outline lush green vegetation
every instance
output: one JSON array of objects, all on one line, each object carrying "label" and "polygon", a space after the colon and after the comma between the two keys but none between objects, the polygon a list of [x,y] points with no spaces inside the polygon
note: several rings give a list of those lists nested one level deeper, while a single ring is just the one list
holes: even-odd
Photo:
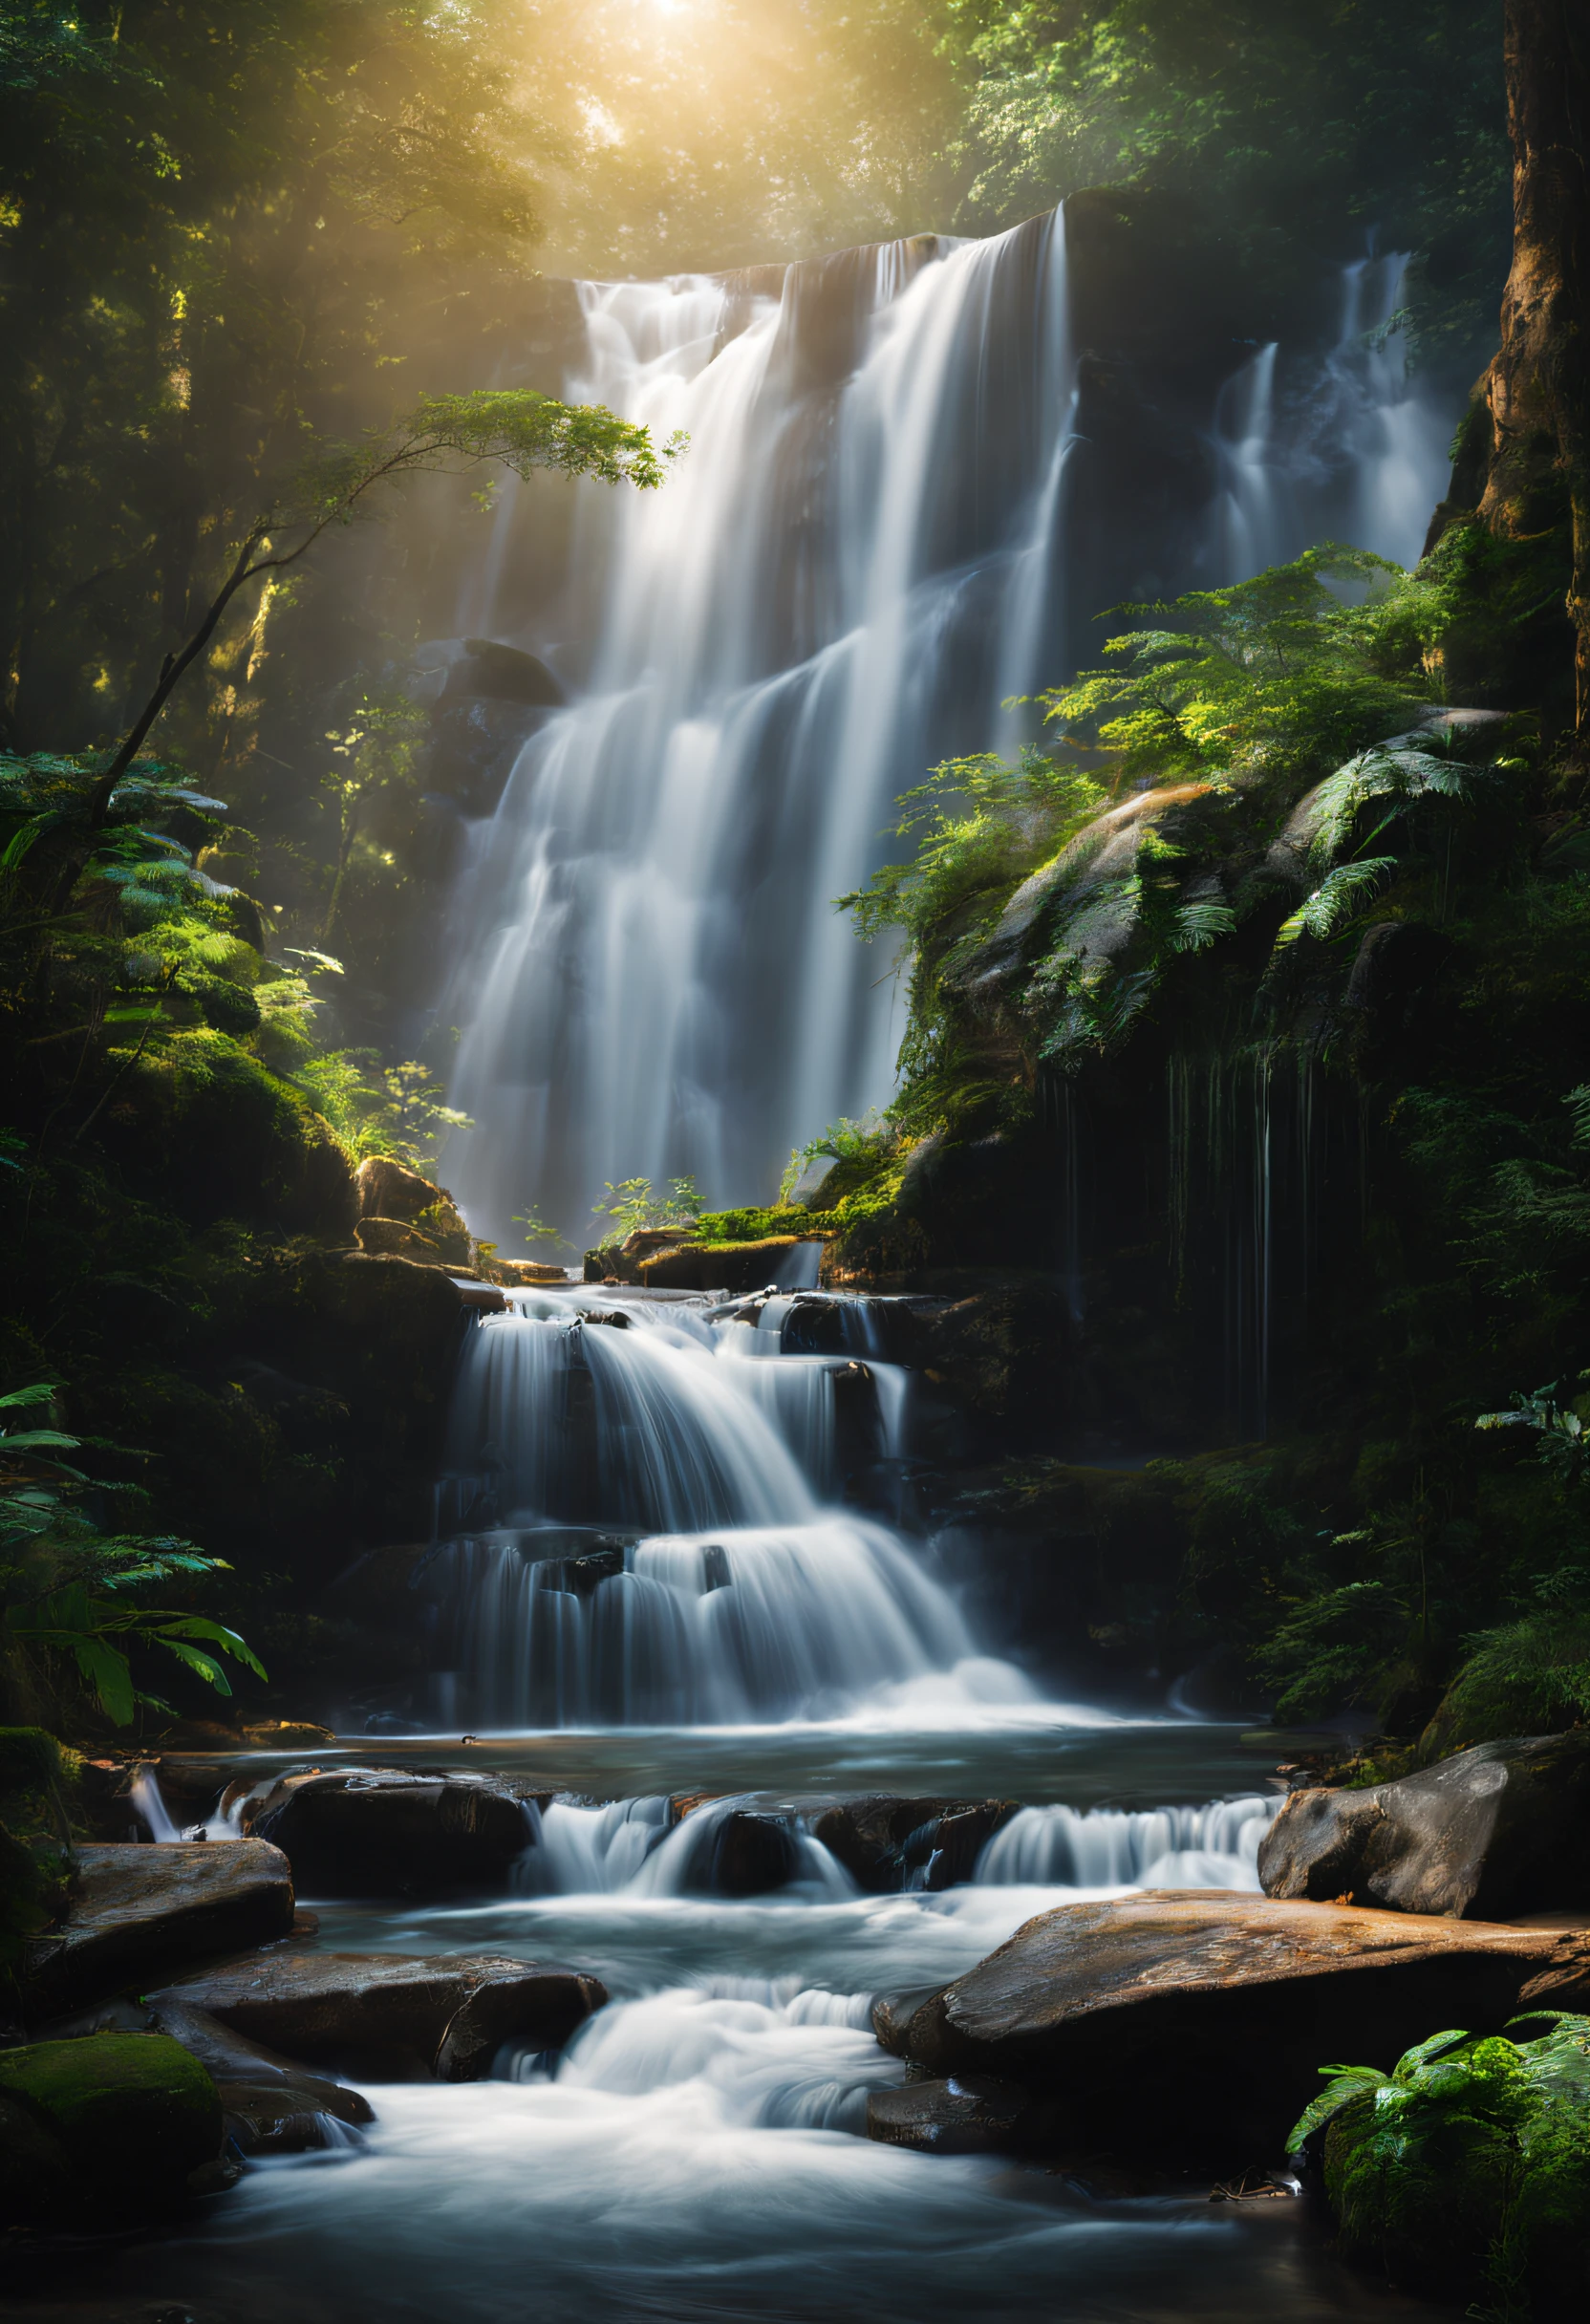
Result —
[{"label": "lush green vegetation", "polygon": [[1590,2227],[1590,2018],[1543,2011],[1533,2019],[1547,2029],[1528,2039],[1440,2033],[1408,2051],[1389,2074],[1368,2067],[1325,2067],[1330,2083],[1295,2126],[1288,2144],[1299,2150],[1324,2129],[1324,2178],[1346,2249],[1379,2262],[1396,2279],[1483,2300],[1467,2313],[1486,2324],[1525,2324],[1537,2312],[1571,2314],[1581,2292]]}]

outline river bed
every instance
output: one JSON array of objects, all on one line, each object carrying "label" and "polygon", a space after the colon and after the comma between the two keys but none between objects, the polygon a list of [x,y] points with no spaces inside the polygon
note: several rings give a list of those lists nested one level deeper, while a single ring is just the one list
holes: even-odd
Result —
[{"label": "river bed", "polygon": [[[1213,2203],[1202,2180],[1172,2192],[1108,2200],[1042,2167],[902,2152],[863,2137],[867,2089],[904,2077],[870,2030],[872,1996],[942,1983],[983,1956],[1037,1910],[1135,1884],[1254,1885],[1250,1858],[1265,1811],[1259,1739],[1182,1720],[1067,1727],[1058,1719],[1007,1732],[827,1730],[525,1736],[444,1751],[439,1738],[349,1757],[533,1769],[570,1791],[641,1805],[566,1808],[543,1880],[588,1875],[589,1888],[434,1904],[319,1903],[321,1945],[332,1949],[499,1953],[574,1964],[599,1974],[612,1997],[558,2060],[502,2052],[490,2081],[369,2086],[377,2120],[346,2146],[262,2164],[167,2233],[34,2256],[18,2274],[6,2314],[108,2324],[517,2324],[521,2321],[792,2324],[833,2317],[963,2324],[981,2317],[1144,2324],[1440,2315],[1346,2269],[1329,2249],[1328,2225],[1307,2198]],[[823,1867],[789,1890],[748,1902],[645,1889],[647,1792],[722,1779],[732,1763],[761,1795],[898,1788],[901,1774],[1033,1802],[1028,1846],[1109,1847],[1136,1881],[1058,1884],[986,1877],[946,1892],[862,1896]],[[1223,1798],[1239,1804],[1192,1820],[1143,1818],[1151,1797],[1185,1809]],[[1203,1857],[1144,1854],[1191,1831],[1218,1844]]]}]

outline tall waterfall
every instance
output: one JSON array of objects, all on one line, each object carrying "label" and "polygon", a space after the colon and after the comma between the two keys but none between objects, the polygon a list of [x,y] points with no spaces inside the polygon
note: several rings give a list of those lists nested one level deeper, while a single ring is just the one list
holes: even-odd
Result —
[{"label": "tall waterfall", "polygon": [[448,1151],[449,1180],[483,1231],[501,1230],[526,1196],[571,1231],[609,1178],[695,1173],[712,1199],[769,1198],[791,1147],[887,1095],[899,1029],[888,956],[859,946],[832,899],[866,880],[894,797],[944,756],[1010,740],[1002,702],[1053,675],[1057,515],[1070,409],[1064,228],[1059,212],[984,243],[921,237],[752,276],[581,286],[589,355],[568,390],[690,442],[666,486],[646,496],[585,485],[569,588],[573,625],[595,641],[577,700],[527,742],[495,818],[482,828],[460,911],[466,930],[450,1016],[463,1030],[452,1096],[481,1127]]}]

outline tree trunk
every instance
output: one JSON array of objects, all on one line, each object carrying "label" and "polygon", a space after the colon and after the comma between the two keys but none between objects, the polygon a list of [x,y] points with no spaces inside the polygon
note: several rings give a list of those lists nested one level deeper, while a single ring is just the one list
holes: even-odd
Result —
[{"label": "tree trunk", "polygon": [[1522,543],[1562,527],[1565,605],[1573,656],[1572,760],[1590,768],[1590,11],[1581,0],[1506,0],[1504,39],[1510,134],[1514,152],[1514,247],[1501,312],[1501,345],[1481,383],[1447,519],[1469,507],[1502,541]]}]

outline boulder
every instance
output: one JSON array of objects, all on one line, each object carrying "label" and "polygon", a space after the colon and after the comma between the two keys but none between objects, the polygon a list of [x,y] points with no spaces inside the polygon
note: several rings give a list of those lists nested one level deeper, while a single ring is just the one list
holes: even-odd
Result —
[{"label": "boulder", "polygon": [[1583,2009],[1590,2000],[1590,1931],[1566,1935],[1220,1892],[1151,1892],[1104,1903],[1068,1905],[1032,1919],[990,1957],[919,2006],[898,2031],[913,2063],[937,2076],[989,2075],[1021,2082],[1056,2107],[1057,2136],[1136,2153],[1192,2155],[1210,2164],[1242,2167],[1278,2153],[1288,2128],[1320,2087],[1318,2067],[1343,2057],[1389,2069],[1403,2051],[1443,2025],[1494,2032],[1523,2007]]},{"label": "boulder", "polygon": [[494,640],[473,637],[462,640],[462,652],[451,664],[441,698],[511,701],[536,708],[556,708],[567,699],[561,683],[548,665],[536,655]]},{"label": "boulder", "polygon": [[1410,1776],[1364,1790],[1307,1788],[1289,1795],[1261,1844],[1258,1864],[1264,1893],[1279,1898],[1340,1899],[1407,1912],[1491,1921],[1536,1910],[1590,1904],[1590,1733],[1580,1731],[1554,1736],[1502,1740],[1479,1745]]},{"label": "boulder", "polygon": [[779,1237],[747,1243],[693,1243],[665,1250],[654,1258],[623,1262],[644,1286],[685,1290],[743,1292],[774,1283],[781,1262],[798,1246],[799,1237]]},{"label": "boulder", "polygon": [[969,1880],[984,1842],[1017,1811],[1018,1802],[870,1796],[834,1804],[817,1818],[812,1830],[863,1889],[879,1894],[913,1886],[940,1890]]},{"label": "boulder", "polygon": [[691,1860],[690,1885],[707,1894],[741,1898],[769,1893],[784,1886],[799,1875],[799,1857],[795,1837],[786,1821],[776,1816],[736,1810],[721,1818],[711,1827],[710,1840]]},{"label": "boulder", "polygon": [[361,1217],[355,1224],[355,1233],[360,1249],[368,1255],[404,1257],[429,1264],[445,1264],[440,1247],[412,1224],[381,1216]]},{"label": "boulder", "polygon": [[[449,1193],[394,1158],[369,1157],[359,1165],[355,1178],[358,1225],[404,1226],[417,1231],[438,1249],[444,1261],[468,1262],[471,1239],[464,1221]],[[361,1247],[372,1250],[393,1247],[378,1240],[368,1243],[360,1234]]]},{"label": "boulder", "polygon": [[453,1890],[504,1890],[509,1868],[531,1841],[531,1828],[521,1799],[486,1775],[426,1776],[396,1771],[356,1770],[288,1775],[251,1810],[249,1834],[284,1852],[299,1886],[326,1896],[434,1895]]},{"label": "boulder", "polygon": [[[109,2033],[79,2040],[48,2041],[0,2053],[0,2141],[20,2163],[20,2184],[6,2184],[5,2200],[17,2223],[122,2224],[181,2202],[189,2190],[189,2176],[217,2159],[222,2142],[222,2109],[210,2074],[184,2047],[165,2036],[137,2033]],[[30,2119],[32,2136],[17,2116]]]},{"label": "boulder", "polygon": [[569,1280],[569,1270],[555,1263],[526,1260],[505,1259],[498,1258],[491,1262],[491,1272],[496,1280],[506,1287],[566,1286]]},{"label": "boulder", "polygon": [[900,2088],[870,2091],[867,2102],[867,2135],[874,2141],[921,2152],[956,2155],[1032,2152],[1046,2145],[1052,2135],[1053,2112],[1019,2084],[988,2077],[972,2076],[911,2082]]},{"label": "boulder", "polygon": [[312,1951],[258,1954],[227,1962],[148,1995],[149,2004],[163,2018],[169,2009],[199,2010],[270,2050],[293,2058],[319,2059],[372,2078],[466,2081],[484,2077],[501,2044],[514,2039],[539,2050],[559,2048],[608,1996],[600,1981],[578,1971],[504,1957],[363,1955]]},{"label": "boulder", "polygon": [[177,2041],[204,2065],[214,2080],[224,2115],[226,2135],[244,2154],[287,2153],[325,2147],[334,2141],[330,2122],[358,2128],[376,2118],[362,2093],[321,2076],[230,2028],[205,2011],[167,1998],[154,2022],[159,2030]]},{"label": "boulder", "polygon": [[75,1850],[73,1890],[65,1923],[30,1944],[27,1967],[29,1993],[48,2010],[69,2009],[123,1986],[140,1984],[204,1956],[271,1942],[291,1930],[294,1904],[291,1869],[285,1855],[261,1840],[240,1843],[87,1844]]}]

